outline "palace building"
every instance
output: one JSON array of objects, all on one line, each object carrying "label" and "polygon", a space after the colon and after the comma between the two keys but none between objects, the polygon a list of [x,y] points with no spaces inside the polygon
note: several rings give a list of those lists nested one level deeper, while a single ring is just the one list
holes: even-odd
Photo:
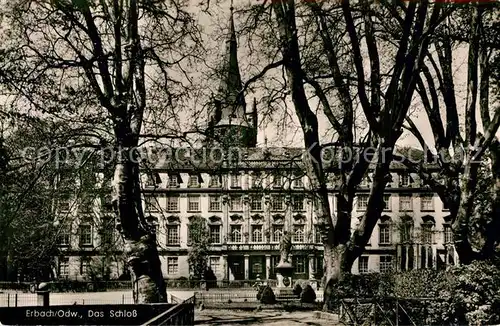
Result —
[{"label": "palace building", "polygon": [[[232,14],[223,67],[223,75],[207,131],[208,137],[204,147],[196,150],[173,149],[152,166],[144,167],[143,180],[144,209],[147,217],[155,224],[164,277],[170,279],[189,277],[188,253],[191,247],[189,234],[190,222],[194,217],[203,217],[209,229],[210,253],[207,259],[218,280],[235,280],[274,279],[279,256],[279,243],[285,231],[292,234],[292,264],[294,268],[294,279],[320,280],[323,272],[323,247],[317,224],[313,202],[308,191],[308,179],[301,167],[303,148],[257,147],[257,111],[255,102],[249,113],[243,96],[240,92],[242,85],[237,56],[237,45]],[[364,253],[354,264],[352,273],[386,272],[390,270],[435,269],[456,264],[458,259],[453,247],[449,213],[439,198],[414,175],[408,172],[402,164],[393,163],[391,169],[391,181],[386,188],[384,212],[372,235]],[[69,227],[78,232],[78,236],[70,240],[70,230],[60,243],[67,251],[58,260],[57,275],[61,278],[84,278],[92,267],[94,254],[116,234],[102,233],[83,217]],[[359,187],[353,214],[353,228],[366,209],[370,183],[370,172]],[[338,190],[334,164],[328,172],[328,185],[331,209],[335,210],[336,194]],[[123,273],[124,263],[113,259],[108,268],[112,279]],[[109,206],[97,204],[101,216],[112,214]]]}]

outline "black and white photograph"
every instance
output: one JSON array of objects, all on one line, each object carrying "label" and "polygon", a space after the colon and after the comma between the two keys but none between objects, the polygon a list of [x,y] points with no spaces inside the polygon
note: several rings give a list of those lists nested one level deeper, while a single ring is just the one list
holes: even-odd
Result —
[{"label": "black and white photograph", "polygon": [[500,1],[491,0],[0,0],[0,325],[200,325],[343,326],[500,325]]}]

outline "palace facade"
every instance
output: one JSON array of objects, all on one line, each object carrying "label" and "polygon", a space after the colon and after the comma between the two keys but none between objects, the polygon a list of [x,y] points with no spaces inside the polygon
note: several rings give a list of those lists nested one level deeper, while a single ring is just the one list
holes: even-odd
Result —
[{"label": "palace facade", "polygon": [[[257,147],[257,105],[247,112],[238,65],[236,38],[232,16],[223,67],[223,74],[218,95],[213,103],[207,139],[204,147],[196,150],[173,149],[154,164],[143,168],[143,200],[146,216],[155,224],[164,277],[171,280],[189,276],[188,252],[191,246],[189,234],[190,220],[200,216],[206,221],[209,231],[210,253],[207,259],[218,280],[236,280],[273,279],[279,258],[279,243],[285,231],[292,234],[292,262],[296,279],[318,280],[322,278],[323,248],[307,177],[301,167],[301,159],[305,150],[300,148]],[[386,189],[384,213],[374,231],[363,255],[357,259],[352,269],[352,273],[363,273],[430,268],[443,268],[458,262],[453,246],[449,214],[440,199],[399,163],[391,165],[391,180]],[[59,278],[87,278],[92,269],[104,270],[113,279],[124,273],[124,262],[119,258],[119,250],[114,250],[108,262],[96,267],[96,259],[103,256],[102,252],[107,243],[119,241],[110,206],[97,201],[84,206],[111,223],[102,233],[80,208],[72,212],[78,216],[63,232],[60,238],[62,254],[58,259],[57,274]],[[353,212],[352,226],[355,227],[367,206],[371,173],[367,174],[359,188]],[[330,204],[334,215],[338,186],[334,167],[328,170],[328,184]],[[72,211],[68,203],[63,203],[64,212]]]}]

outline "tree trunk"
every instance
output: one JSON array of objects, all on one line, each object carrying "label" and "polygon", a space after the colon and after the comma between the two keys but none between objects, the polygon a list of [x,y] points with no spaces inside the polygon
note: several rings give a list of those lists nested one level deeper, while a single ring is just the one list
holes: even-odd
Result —
[{"label": "tree trunk", "polygon": [[324,250],[324,271],[323,282],[324,291],[323,310],[327,311],[331,311],[336,308],[334,294],[334,288],[337,283],[342,280],[345,274],[350,272],[350,268],[347,263],[346,246],[342,245],[332,246],[325,243]]},{"label": "tree trunk", "polygon": [[132,141],[118,135],[118,151],[113,182],[113,205],[120,222],[121,232],[124,238],[125,244],[124,250],[132,279],[134,299],[134,303],[148,303],[167,302],[166,288],[161,269],[161,263],[159,257],[154,230],[144,219],[141,202],[138,156]]}]

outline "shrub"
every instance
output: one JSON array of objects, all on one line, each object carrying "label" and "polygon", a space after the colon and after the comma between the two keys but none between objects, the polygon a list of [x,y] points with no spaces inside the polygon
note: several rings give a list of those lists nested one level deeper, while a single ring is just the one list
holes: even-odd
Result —
[{"label": "shrub", "polygon": [[297,295],[295,296],[300,297],[302,290],[302,289],[301,285],[297,282],[298,283],[295,283],[293,290],[294,295]]},{"label": "shrub", "polygon": [[[475,262],[469,265],[453,267],[446,271],[424,270],[416,270],[387,274],[346,275],[341,281],[334,285],[331,307],[338,307],[340,298],[375,298],[382,305],[391,305],[390,300],[381,300],[385,297],[395,296],[400,298],[399,302],[408,313],[412,320],[419,324],[442,324],[455,325],[467,324],[479,325],[500,323],[500,269],[492,263],[482,262]],[[401,313],[400,325],[405,323],[404,317]],[[415,298],[418,300],[407,300],[403,298]],[[421,300],[426,297],[430,300]]]},{"label": "shrub", "polygon": [[312,287],[309,284],[305,286],[301,293],[300,298],[302,303],[315,303],[316,299],[316,294]]},{"label": "shrub", "polygon": [[266,304],[272,304],[276,303],[276,298],[274,293],[271,287],[267,286],[266,286],[262,288],[262,292],[259,300],[260,300],[261,303]]}]

